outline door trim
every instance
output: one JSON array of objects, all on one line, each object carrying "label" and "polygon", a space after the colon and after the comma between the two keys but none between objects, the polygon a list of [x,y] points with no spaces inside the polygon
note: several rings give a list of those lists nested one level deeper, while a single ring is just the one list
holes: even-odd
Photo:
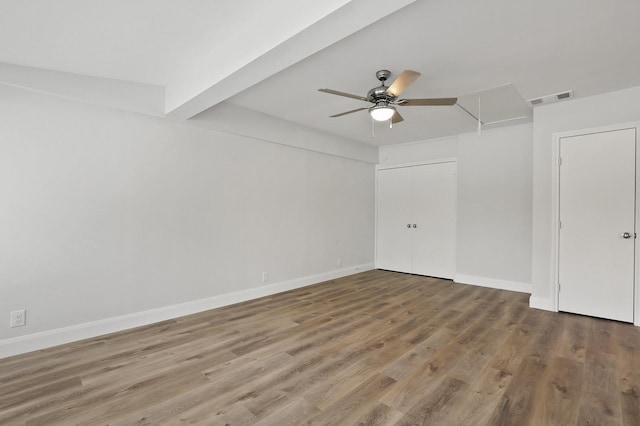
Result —
[{"label": "door trim", "polygon": [[[552,133],[552,172],[551,176],[552,192],[552,226],[551,253],[552,311],[559,312],[559,249],[560,185],[560,142],[562,138],[579,136],[623,130],[634,129],[636,134],[636,174],[635,178],[636,200],[640,201],[640,154],[640,146],[638,146],[640,133],[640,122],[633,122],[562,132]],[[635,254],[634,263],[634,325],[640,326],[640,258],[638,237],[634,241]],[[636,202],[635,216],[636,226],[640,225],[640,203]]]}]

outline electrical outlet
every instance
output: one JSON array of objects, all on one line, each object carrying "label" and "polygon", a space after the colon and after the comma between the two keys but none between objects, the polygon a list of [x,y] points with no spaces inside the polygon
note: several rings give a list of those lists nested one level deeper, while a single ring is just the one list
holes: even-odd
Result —
[{"label": "electrical outlet", "polygon": [[26,312],[23,308],[23,310],[12,311],[11,316],[10,327],[18,327],[25,326],[26,324]]},{"label": "electrical outlet", "polygon": [[269,273],[267,272],[263,272],[262,275],[262,282],[268,282],[269,280]]}]

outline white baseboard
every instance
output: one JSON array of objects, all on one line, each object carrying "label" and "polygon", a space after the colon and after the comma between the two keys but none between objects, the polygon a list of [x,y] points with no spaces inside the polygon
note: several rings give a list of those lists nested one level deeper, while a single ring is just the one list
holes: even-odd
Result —
[{"label": "white baseboard", "polygon": [[531,284],[519,282],[503,280],[481,277],[457,274],[454,277],[454,282],[472,285],[519,292],[531,293]]},{"label": "white baseboard", "polygon": [[286,291],[374,269],[373,263],[342,269],[282,282],[212,297],[111,318],[71,326],[12,338],[0,340],[0,359],[45,348],[111,333],[204,311]]},{"label": "white baseboard", "polygon": [[537,297],[535,296],[531,296],[529,302],[529,307],[537,309],[551,311],[555,311],[552,300],[548,298]]}]

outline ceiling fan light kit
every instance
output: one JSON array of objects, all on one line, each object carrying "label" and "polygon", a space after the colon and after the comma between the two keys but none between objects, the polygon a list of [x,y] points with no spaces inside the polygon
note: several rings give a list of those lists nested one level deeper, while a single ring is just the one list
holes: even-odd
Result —
[{"label": "ceiling fan light kit", "polygon": [[317,89],[322,92],[369,102],[375,104],[371,107],[367,108],[364,107],[329,116],[332,117],[338,117],[362,110],[368,110],[373,120],[378,121],[385,121],[389,120],[393,123],[397,123],[404,120],[395,108],[398,106],[448,106],[456,104],[458,98],[437,98],[415,99],[399,99],[399,95],[422,74],[415,71],[407,70],[403,71],[394,81],[390,86],[385,86],[385,82],[391,75],[390,70],[380,70],[376,72],[376,78],[381,82],[380,86],[373,88],[369,90],[366,97],[352,94],[331,89]]},{"label": "ceiling fan light kit", "polygon": [[392,106],[388,105],[388,103],[384,101],[380,101],[374,106],[369,109],[369,112],[372,118],[377,121],[385,121],[390,120],[395,113],[396,113],[396,109]]}]

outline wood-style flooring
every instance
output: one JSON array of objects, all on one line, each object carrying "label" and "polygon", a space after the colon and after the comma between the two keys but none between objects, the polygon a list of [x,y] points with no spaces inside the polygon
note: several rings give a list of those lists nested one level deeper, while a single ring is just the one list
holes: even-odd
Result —
[{"label": "wood-style flooring", "polygon": [[581,316],[529,309],[527,294],[464,285],[438,279],[381,271],[370,271],[353,276],[165,322],[0,360],[0,425],[142,425],[175,424],[238,425],[592,425],[640,425],[640,328],[627,324]]}]

